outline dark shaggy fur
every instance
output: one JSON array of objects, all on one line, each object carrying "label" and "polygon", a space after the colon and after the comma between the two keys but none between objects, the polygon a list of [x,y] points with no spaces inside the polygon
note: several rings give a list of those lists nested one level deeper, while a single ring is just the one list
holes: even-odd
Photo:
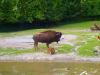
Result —
[{"label": "dark shaggy fur", "polygon": [[46,44],[49,49],[49,44],[51,44],[53,42],[57,42],[58,44],[58,40],[59,42],[62,35],[62,33],[61,32],[57,32],[52,30],[48,30],[48,31],[41,32],[34,35],[33,37],[34,43],[34,47],[37,47],[38,46],[38,42],[45,43],[46,43]]}]

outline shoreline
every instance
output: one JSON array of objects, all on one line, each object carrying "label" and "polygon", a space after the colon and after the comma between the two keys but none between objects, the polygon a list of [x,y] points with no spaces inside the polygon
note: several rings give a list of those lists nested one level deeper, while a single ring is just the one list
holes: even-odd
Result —
[{"label": "shoreline", "polygon": [[100,57],[83,57],[75,56],[64,54],[59,54],[51,55],[43,53],[32,53],[34,54],[30,53],[26,53],[28,54],[13,55],[8,55],[0,56],[0,62],[100,62]]}]

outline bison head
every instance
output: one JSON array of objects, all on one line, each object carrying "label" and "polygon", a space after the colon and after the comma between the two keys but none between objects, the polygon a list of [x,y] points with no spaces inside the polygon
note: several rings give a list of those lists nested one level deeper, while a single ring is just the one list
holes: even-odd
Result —
[{"label": "bison head", "polygon": [[61,40],[60,39],[62,35],[62,33],[60,32],[56,32],[56,34],[57,42]]}]

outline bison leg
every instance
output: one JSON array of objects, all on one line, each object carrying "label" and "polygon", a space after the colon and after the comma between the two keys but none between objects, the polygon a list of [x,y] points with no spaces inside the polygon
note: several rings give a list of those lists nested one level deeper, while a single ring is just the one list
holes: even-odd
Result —
[{"label": "bison leg", "polygon": [[57,42],[56,40],[57,44],[59,44],[58,40]]},{"label": "bison leg", "polygon": [[49,49],[49,43],[46,43],[46,44]]},{"label": "bison leg", "polygon": [[34,42],[34,45],[35,51],[38,47],[38,42]]},{"label": "bison leg", "polygon": [[48,49],[48,53],[50,53],[51,55],[51,51],[49,47],[49,43],[46,43]]}]

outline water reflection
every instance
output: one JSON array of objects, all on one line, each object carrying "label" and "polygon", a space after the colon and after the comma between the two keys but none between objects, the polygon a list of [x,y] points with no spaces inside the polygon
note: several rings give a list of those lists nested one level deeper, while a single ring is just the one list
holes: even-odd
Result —
[{"label": "water reflection", "polygon": [[68,68],[55,68],[51,71],[53,71],[53,75],[67,75],[67,74],[69,70]]},{"label": "water reflection", "polygon": [[95,63],[79,62],[0,62],[0,75],[100,75],[100,63]]}]

